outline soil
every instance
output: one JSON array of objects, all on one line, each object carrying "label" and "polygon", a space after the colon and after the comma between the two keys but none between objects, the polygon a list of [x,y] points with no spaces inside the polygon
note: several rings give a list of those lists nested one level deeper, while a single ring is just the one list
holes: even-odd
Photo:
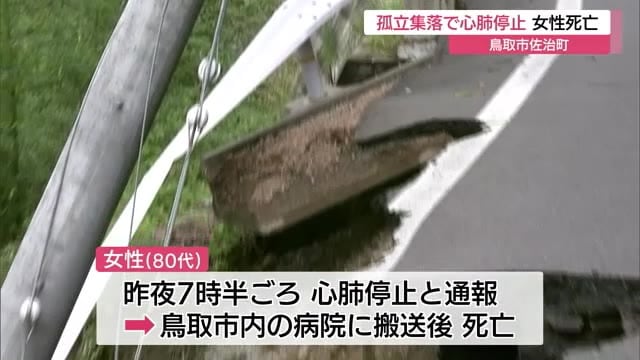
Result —
[{"label": "soil", "polygon": [[245,204],[254,207],[267,203],[278,193],[284,193],[297,179],[305,177],[312,180],[324,173],[331,172],[340,159],[340,155],[349,147],[355,129],[367,105],[381,97],[392,88],[392,84],[386,83],[362,94],[354,100],[345,102],[329,110],[325,111],[302,123],[266,137],[251,147],[239,150],[226,158],[218,173],[224,175],[216,177],[216,185],[221,201]]},{"label": "soil", "polygon": [[365,110],[370,103],[383,96],[393,87],[394,83],[384,83],[365,92],[354,99],[346,101],[299,124],[266,136],[253,145],[236,151],[225,157],[211,185],[216,192],[216,204],[223,214],[234,214],[236,218],[255,218],[258,226],[278,221],[280,216],[291,214],[302,217],[312,214],[327,205],[339,202],[363,190],[363,184],[406,171],[402,166],[418,165],[418,160],[425,151],[433,150],[433,155],[443,149],[452,138],[444,133],[435,133],[413,136],[410,140],[398,138],[373,146],[361,146],[354,141],[355,130]]},{"label": "soil", "polygon": [[[285,213],[295,211],[302,208],[306,204],[313,203],[315,199],[333,200],[338,195],[332,195],[342,191],[348,192],[360,189],[359,184],[363,184],[368,179],[373,179],[381,176],[394,174],[399,164],[418,164],[419,155],[425,153],[434,155],[442,150],[452,138],[444,132],[432,135],[425,135],[409,140],[401,140],[391,141],[372,147],[363,148],[353,144],[345,145],[335,158],[335,162],[330,169],[325,168],[326,171],[319,171],[314,176],[300,177],[287,188],[286,192],[277,192],[271,195],[268,202],[258,204],[250,203],[250,209],[257,214],[259,219],[268,218],[276,213]],[[255,190],[261,190],[260,186]]]},{"label": "soil", "polygon": [[[188,214],[179,215],[179,221],[174,225],[169,242],[171,246],[207,246],[214,228],[216,222],[210,207],[198,209]],[[166,229],[165,227],[158,227],[154,234],[155,243],[162,243]]]}]

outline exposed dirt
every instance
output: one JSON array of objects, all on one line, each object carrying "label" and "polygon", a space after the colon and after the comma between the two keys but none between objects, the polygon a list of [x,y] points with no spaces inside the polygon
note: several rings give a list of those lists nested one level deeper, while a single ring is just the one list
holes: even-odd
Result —
[{"label": "exposed dirt", "polygon": [[295,183],[290,185],[286,192],[278,192],[272,196],[269,203],[262,204],[259,208],[253,208],[254,213],[268,219],[274,213],[283,213],[299,211],[309,204],[335,200],[339,193],[356,191],[369,180],[376,179],[396,173],[399,168],[404,171],[404,166],[410,164],[417,164],[418,159],[421,154],[430,154],[434,156],[445,148],[452,138],[443,132],[431,135],[424,135],[408,140],[404,139],[391,141],[371,147],[363,148],[353,144],[346,146],[342,149],[330,171],[320,172],[313,177],[299,177]]},{"label": "exposed dirt", "polygon": [[285,192],[295,182],[302,178],[313,180],[323,174],[331,174],[335,166],[342,159],[341,155],[352,153],[357,156],[351,146],[354,131],[367,105],[381,97],[391,89],[393,84],[385,83],[362,94],[355,99],[343,103],[329,110],[325,111],[302,123],[262,139],[252,147],[240,150],[225,159],[219,173],[224,175],[216,178],[216,187],[220,195],[219,200],[239,204],[246,204],[252,208],[270,202],[276,194]]},{"label": "exposed dirt", "polygon": [[244,147],[224,156],[210,184],[216,193],[215,202],[222,218],[253,231],[256,225],[261,233],[277,230],[315,214],[327,207],[360,193],[370,186],[384,180],[402,174],[443,150],[453,138],[444,132],[415,134],[410,139],[399,137],[371,146],[362,146],[354,140],[356,127],[368,105],[385,94],[393,87],[394,83],[384,83],[318,114],[303,122],[265,136],[252,145]]},{"label": "exposed dirt", "polygon": [[[174,226],[170,240],[171,246],[208,246],[214,228],[216,223],[213,213],[210,206],[196,210],[190,213],[179,216],[179,220]],[[162,227],[156,230],[154,236],[155,243],[162,243],[166,229]]]}]

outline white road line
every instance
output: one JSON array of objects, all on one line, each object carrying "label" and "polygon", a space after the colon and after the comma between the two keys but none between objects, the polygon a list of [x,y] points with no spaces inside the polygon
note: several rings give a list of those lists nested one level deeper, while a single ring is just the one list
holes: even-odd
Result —
[{"label": "white road line", "polygon": [[[519,110],[556,59],[558,55],[528,55],[510,75],[476,117],[487,124],[491,130],[478,136],[453,144],[436,159],[436,163],[426,169],[411,183],[404,188],[389,204],[389,209],[408,214],[394,234],[397,243],[393,250],[387,254],[381,263],[368,269],[370,271],[392,271],[398,264],[423,223],[437,205],[463,176],[486,149],[497,137]],[[555,8],[559,10],[575,10],[582,9],[582,0],[558,0]]]}]

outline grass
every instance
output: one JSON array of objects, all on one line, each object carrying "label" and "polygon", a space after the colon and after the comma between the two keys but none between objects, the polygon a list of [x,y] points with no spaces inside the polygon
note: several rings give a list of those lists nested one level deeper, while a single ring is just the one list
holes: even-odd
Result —
[{"label": "grass", "polygon": [[[181,213],[200,204],[210,198],[210,191],[201,173],[199,160],[203,153],[277,121],[284,106],[292,94],[297,76],[297,69],[293,63],[287,63],[272,76],[222,122],[216,130],[202,140],[193,153],[186,187],[181,200]],[[211,36],[211,29],[216,17],[218,7],[217,2],[209,1],[205,6],[184,54],[171,86],[159,111],[155,127],[148,139],[143,152],[142,170],[146,170],[161,151],[184,123],[185,110],[196,101],[199,92],[195,71],[197,65],[208,49]],[[227,68],[246,46],[256,32],[265,22],[279,1],[246,0],[242,2],[234,2],[229,6],[222,37],[221,48],[222,62]],[[149,241],[158,225],[166,223],[176,186],[181,163],[177,163],[155,200],[149,213],[141,225],[135,240],[142,243]],[[128,200],[133,190],[130,183],[123,197]]]},{"label": "grass", "polygon": [[[0,93],[0,175],[4,181],[0,185],[0,280],[4,280],[30,217],[36,206],[70,129],[81,99],[108,38],[119,16],[122,1],[108,0],[0,0],[2,17],[0,40],[0,58],[2,87]],[[289,61],[267,80],[195,148],[182,200],[180,214],[199,207],[210,198],[210,191],[201,173],[199,160],[203,153],[277,121],[296,87],[298,70],[295,63]],[[196,75],[197,65],[207,52],[219,4],[217,0],[207,0],[177,68],[145,144],[141,161],[142,174],[146,171],[184,123],[185,111],[197,100],[199,87]],[[228,69],[281,0],[237,0],[230,2],[221,41],[221,61]],[[136,244],[151,244],[154,240],[154,233],[166,223],[173,198],[181,163],[176,163],[134,238]],[[72,359],[102,359],[108,357],[112,349],[95,345],[95,321],[91,319],[76,345]],[[216,269],[229,267],[224,255],[242,235],[238,231],[222,224],[214,230],[215,246],[211,250],[216,256]],[[133,185],[130,180],[123,195],[117,215],[132,194]],[[374,48],[386,48],[393,38],[382,37],[374,39]]]},{"label": "grass", "polygon": [[[0,173],[5,181],[0,188],[0,280],[4,280],[30,217],[37,204],[69,131],[80,101],[108,38],[119,16],[121,1],[105,0],[86,1],[82,0],[47,1],[37,0],[1,0],[2,4],[1,60],[2,70],[0,153]],[[203,153],[277,121],[297,82],[297,66],[290,62],[284,65],[223,121],[217,129],[206,137],[195,149],[181,203],[181,212],[185,212],[210,198],[210,192],[201,174],[199,159]],[[197,65],[207,52],[219,6],[218,1],[205,1],[201,14],[187,45],[147,140],[142,154],[141,169],[145,172],[184,123],[185,111],[197,100],[199,87],[196,75]],[[229,2],[221,40],[221,62],[228,68],[279,4],[280,0],[246,0]],[[156,229],[166,223],[177,182],[180,163],[176,163],[135,237],[134,242],[141,244],[149,244]],[[95,325],[92,320],[76,345],[73,359],[99,359],[105,355],[105,349],[95,346]],[[131,180],[124,193],[117,214],[132,194]],[[217,230],[217,235],[233,240],[235,232],[222,228]]]},{"label": "grass", "polygon": [[[397,47],[404,37],[395,35],[388,35],[386,36],[365,36],[363,42],[373,53],[392,57],[396,56]],[[376,0],[376,6],[369,7],[366,9],[377,9],[400,10],[405,9],[404,0]],[[364,26],[363,21],[358,21],[355,26],[359,32],[364,32]]]},{"label": "grass", "polygon": [[[4,158],[18,159],[17,171],[3,164],[2,171],[16,178],[8,188],[2,188],[2,198],[11,199],[21,194],[21,208],[10,202],[2,209],[7,213],[22,213],[22,218],[27,220],[35,208],[68,133],[83,94],[107,39],[119,15],[120,3],[113,1],[95,1],[69,0],[58,2],[3,0],[3,12],[12,14],[11,49],[3,42],[3,50],[16,60],[17,74],[10,83],[3,81],[3,90],[15,85],[17,110],[15,116],[2,117],[2,137],[11,140],[19,151],[2,153]],[[209,189],[201,175],[199,159],[203,153],[277,121],[286,102],[290,99],[297,77],[297,67],[289,61],[275,73],[222,122],[218,128],[202,140],[195,150],[190,164],[189,175],[181,203],[181,213],[196,206],[210,197]],[[184,52],[143,149],[141,165],[142,172],[146,171],[184,123],[185,111],[197,100],[199,87],[195,71],[200,60],[207,53],[218,8],[218,1],[205,1],[201,15]],[[276,0],[246,0],[234,2],[229,6],[221,41],[222,64],[229,67],[280,2]],[[149,243],[154,230],[166,222],[176,186],[180,164],[176,163],[135,237],[136,243]],[[25,230],[28,221],[23,221],[11,232],[2,227],[3,260],[10,258],[15,248],[15,242]],[[132,194],[131,180],[124,193],[117,214]],[[2,276],[7,272],[3,264]],[[17,130],[15,135],[8,130]]]},{"label": "grass", "polygon": [[335,24],[329,23],[321,27],[320,34],[322,45],[318,55],[321,64],[325,73],[331,74],[332,80],[336,83],[349,54],[363,50],[365,56],[373,58],[395,58],[398,46],[403,37],[394,35],[382,36],[364,36],[364,19],[362,15],[364,10],[378,10],[382,9],[397,10],[404,8],[404,0],[360,0],[352,4],[346,21],[340,21]]}]

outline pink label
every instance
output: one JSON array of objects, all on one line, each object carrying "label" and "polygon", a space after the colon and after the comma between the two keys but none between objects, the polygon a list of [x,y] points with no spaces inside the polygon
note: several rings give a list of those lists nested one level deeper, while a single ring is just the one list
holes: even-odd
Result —
[{"label": "pink label", "polygon": [[130,247],[100,247],[96,248],[96,267],[98,272],[204,272],[208,271],[208,247],[173,247],[151,246],[132,246]]},{"label": "pink label", "polygon": [[611,40],[610,35],[563,35],[559,36],[531,35],[454,35],[448,37],[449,49],[450,54],[459,55],[500,55],[523,54],[561,54],[584,55],[602,55],[609,54],[611,49]]},{"label": "pink label", "polygon": [[623,16],[621,10],[611,10],[611,54],[618,54],[622,53],[623,39],[623,34],[622,36],[623,28]]}]

